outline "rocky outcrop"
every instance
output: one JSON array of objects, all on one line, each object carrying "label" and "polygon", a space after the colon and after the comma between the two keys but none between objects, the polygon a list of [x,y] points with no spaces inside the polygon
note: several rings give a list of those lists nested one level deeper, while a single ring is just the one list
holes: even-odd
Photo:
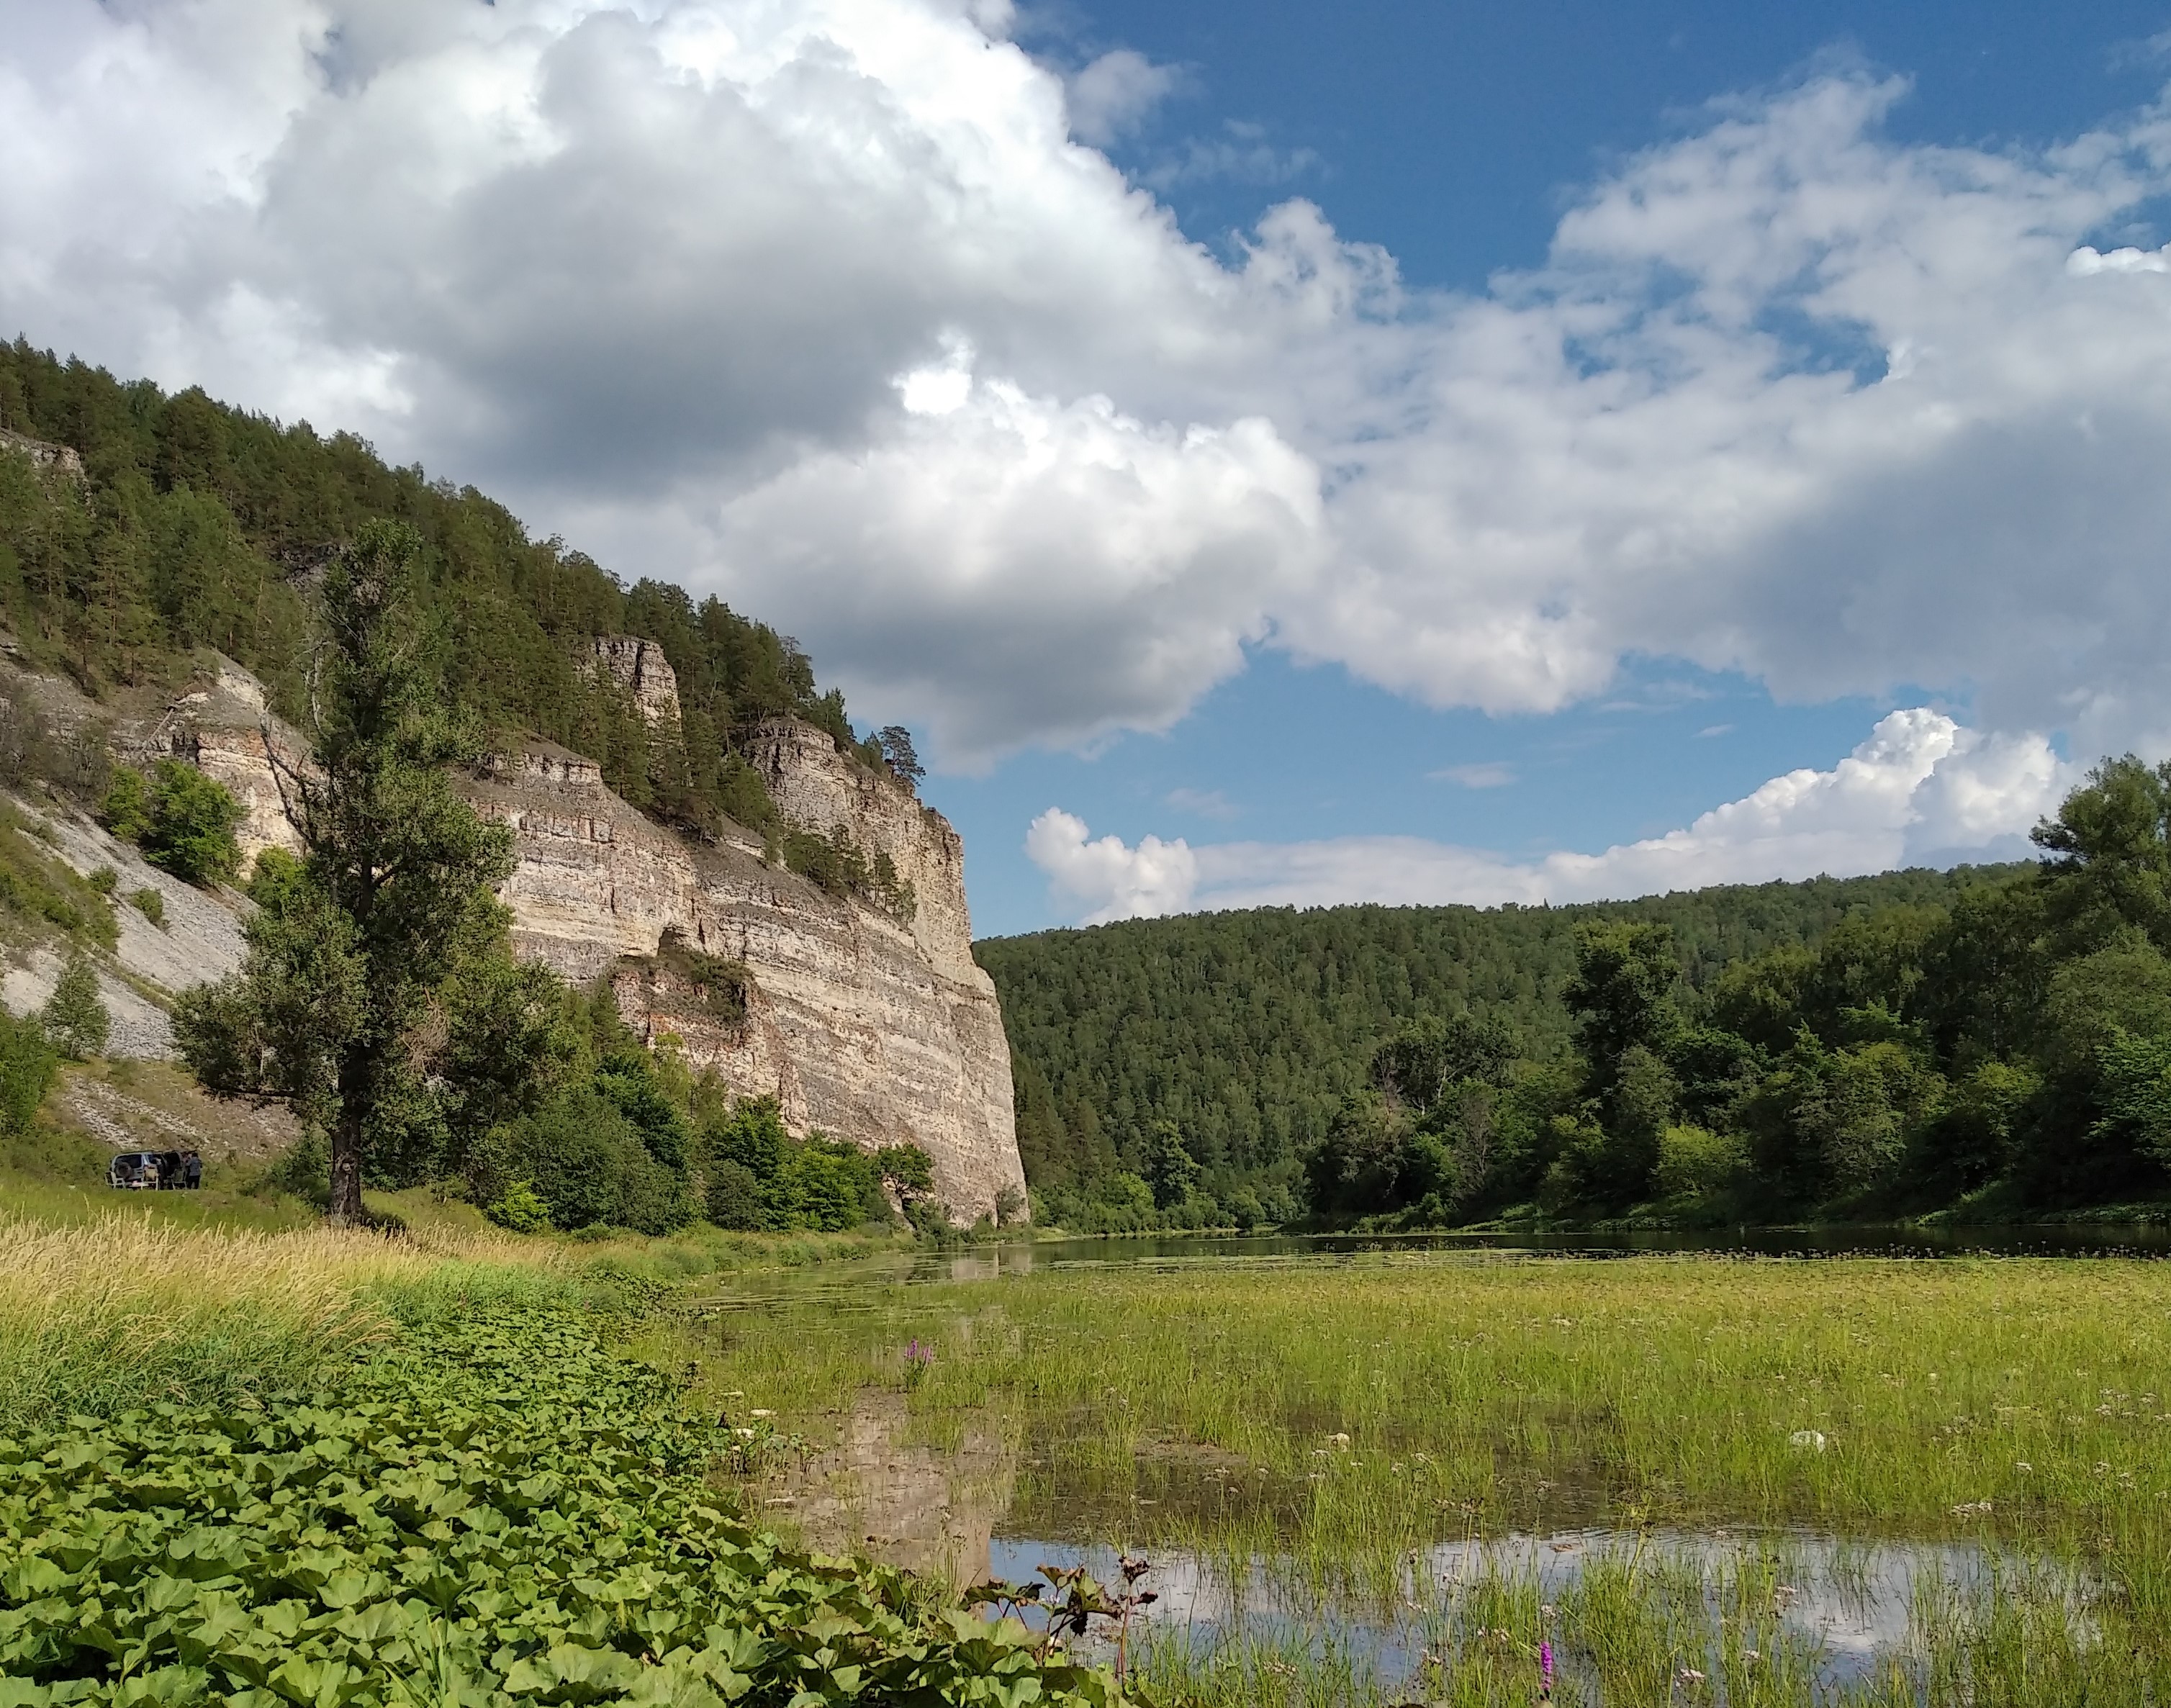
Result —
[{"label": "rocky outcrop", "polygon": [[794,720],[776,720],[760,726],[748,743],[749,761],[759,770],[780,811],[792,822],[827,835],[843,830],[868,858],[887,854],[901,881],[912,886],[916,902],[908,926],[919,950],[944,977],[965,983],[986,979],[971,955],[971,930],[965,898],[962,840],[947,822],[895,779],[844,759],[824,731]]},{"label": "rocky outcrop", "polygon": [[178,757],[195,764],[228,789],[244,810],[236,832],[244,869],[260,849],[269,846],[297,852],[299,843],[288,820],[271,757],[275,752],[290,774],[306,758],[307,743],[269,711],[262,686],[249,674],[222,661],[215,677],[196,684],[173,703],[136,746],[138,758]]},{"label": "rocky outcrop", "polygon": [[51,470],[76,481],[83,480],[84,471],[79,453],[72,447],[46,442],[8,430],[0,429],[0,452],[13,452],[26,456],[34,466],[42,470]]},{"label": "rocky outcrop", "polygon": [[699,845],[652,824],[604,787],[592,763],[558,748],[535,746],[471,789],[478,809],[514,828],[518,865],[503,895],[514,913],[516,945],[576,980],[610,977],[623,1015],[654,1041],[674,1038],[694,1066],[711,1068],[737,1092],[775,1096],[795,1131],[820,1129],[865,1146],[917,1143],[933,1159],[938,1194],[964,1218],[994,1212],[1003,1198],[1022,1208],[1024,1182],[1016,1147],[1008,1049],[992,983],[971,957],[960,838],[900,784],[855,766],[818,730],[782,722],[759,731],[752,748],[787,817],[826,834],[842,829],[869,857],[883,851],[918,896],[910,921],[860,897],[834,896],[764,860],[761,841],[743,832]]},{"label": "rocky outcrop", "polygon": [[648,725],[678,724],[681,715],[674,672],[658,643],[635,637],[604,636],[594,640],[592,668],[624,693]]},{"label": "rocky outcrop", "polygon": [[[517,866],[505,891],[517,950],[580,983],[608,977],[627,1021],[659,1045],[669,1041],[740,1094],[775,1095],[794,1131],[821,1130],[867,1147],[916,1143],[931,1157],[939,1195],[965,1218],[1023,1205],[1024,1183],[1015,1139],[1009,1053],[992,982],[972,959],[960,838],[903,784],[843,756],[822,731],[781,720],[757,731],[748,749],[786,819],[828,837],[842,831],[870,861],[880,852],[914,894],[909,917],[867,898],[834,895],[766,861],[764,839],[730,827],[716,843],[697,842],[655,825],[606,788],[592,760],[541,742],[462,785],[479,810],[513,829]],[[269,754],[301,763],[302,740],[270,715],[255,681],[230,667],[182,697],[131,745],[139,753],[184,756],[222,783],[244,806],[244,852],[295,846]],[[654,643],[605,640],[595,656],[651,717],[678,719],[676,684]]]}]

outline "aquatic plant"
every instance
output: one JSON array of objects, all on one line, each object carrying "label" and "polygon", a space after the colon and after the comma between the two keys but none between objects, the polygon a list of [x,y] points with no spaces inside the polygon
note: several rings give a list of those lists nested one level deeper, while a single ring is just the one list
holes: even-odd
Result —
[{"label": "aquatic plant", "polygon": [[1028,1634],[941,1604],[903,1573],[796,1554],[716,1511],[702,1489],[711,1432],[656,1369],[609,1353],[571,1312],[522,1304],[465,1310],[396,1340],[324,1393],[273,1395],[226,1411],[160,1406],[0,1442],[0,1701],[29,1708],[64,1702],[229,1703],[244,1708],[312,1702],[365,1708],[426,1698],[448,1703],[775,1703],[1026,1704],[1110,1708],[1121,1699],[1109,1674],[1038,1652]]},{"label": "aquatic plant", "polygon": [[[1892,1536],[1971,1566],[1957,1588],[1904,1577],[1895,1646],[1852,1685],[1871,1700],[2038,1703],[2171,1695],[2171,1265],[2115,1260],[1770,1261],[1665,1256],[1589,1261],[1372,1252],[1342,1259],[1134,1263],[901,1285],[886,1271],[857,1288],[779,1286],[685,1331],[707,1382],[746,1388],[814,1438],[864,1389],[894,1386],[898,1346],[941,1337],[941,1379],[914,1398],[911,1427],[930,1444],[994,1433],[1013,1443],[1008,1531],[1181,1555],[1231,1604],[1271,1608],[1278,1625],[1216,1628],[1190,1642],[1155,1620],[1133,1646],[1158,1700],[1174,1704],[1405,1701],[1415,1685],[1348,1645],[1396,1632],[1435,1700],[1527,1706],[1551,1646],[1559,1701],[1665,1701],[1669,1691],[1766,1705],[1846,1700],[1803,1623],[1804,1609],[1899,1593],[1872,1581],[1869,1545]],[[1619,1552],[1585,1550],[1573,1579],[1538,1578],[1485,1551],[1505,1535],[1573,1537],[1590,1526],[1622,1539]],[[1476,1576],[1446,1586],[1426,1562],[1453,1555]],[[1804,1550],[1816,1535],[1861,1538],[1863,1547]]]}]

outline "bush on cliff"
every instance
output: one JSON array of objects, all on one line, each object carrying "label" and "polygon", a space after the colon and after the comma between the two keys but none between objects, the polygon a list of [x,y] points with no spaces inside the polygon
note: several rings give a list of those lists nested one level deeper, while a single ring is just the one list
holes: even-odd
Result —
[{"label": "bush on cliff", "polygon": [[115,837],[140,844],[147,862],[193,885],[209,886],[233,877],[240,860],[235,832],[244,811],[226,788],[194,768],[165,758],[155,763],[149,775],[126,766],[116,770],[99,816]]}]

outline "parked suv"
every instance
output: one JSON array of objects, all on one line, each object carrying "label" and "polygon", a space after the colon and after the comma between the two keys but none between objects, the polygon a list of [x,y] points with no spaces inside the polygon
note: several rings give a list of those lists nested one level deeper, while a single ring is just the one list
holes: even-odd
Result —
[{"label": "parked suv", "polygon": [[186,1190],[201,1188],[203,1169],[200,1154],[193,1150],[122,1153],[113,1157],[109,1167],[109,1184],[112,1188],[135,1190]]}]

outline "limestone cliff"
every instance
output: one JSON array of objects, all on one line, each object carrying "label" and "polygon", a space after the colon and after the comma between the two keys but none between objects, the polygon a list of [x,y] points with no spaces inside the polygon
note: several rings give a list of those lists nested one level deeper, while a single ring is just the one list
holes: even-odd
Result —
[{"label": "limestone cliff", "polygon": [[592,668],[610,680],[625,693],[648,724],[677,723],[681,716],[675,674],[658,643],[635,637],[606,636],[596,639]]},{"label": "limestone cliff", "polygon": [[244,672],[226,665],[214,679],[197,683],[174,701],[141,740],[131,744],[138,759],[174,756],[187,760],[227,788],[241,806],[244,815],[235,829],[244,868],[267,845],[292,852],[298,847],[268,754],[272,748],[290,768],[302,763],[308,750],[303,738],[270,714],[261,685]]},{"label": "limestone cliff", "polygon": [[[656,826],[605,787],[592,761],[540,742],[463,785],[479,810],[513,829],[517,865],[502,895],[513,913],[515,946],[578,982],[608,977],[626,1020],[653,1041],[675,1035],[694,1066],[712,1068],[737,1092],[777,1096],[794,1131],[821,1130],[866,1146],[916,1143],[931,1157],[939,1195],[968,1220],[1025,1195],[1015,1135],[1009,1052],[992,982],[972,959],[960,838],[903,784],[853,763],[812,726],[781,720],[758,731],[749,752],[787,819],[826,835],[842,829],[869,859],[883,852],[917,897],[909,920],[860,897],[834,896],[765,860],[762,839],[733,827],[711,844]],[[180,699],[141,746],[191,758],[244,803],[244,849],[293,845],[266,752],[266,737],[288,759],[301,753],[300,740],[266,715],[257,685],[232,669]],[[676,685],[653,643],[600,642],[596,656],[652,718],[677,717]]]}]

